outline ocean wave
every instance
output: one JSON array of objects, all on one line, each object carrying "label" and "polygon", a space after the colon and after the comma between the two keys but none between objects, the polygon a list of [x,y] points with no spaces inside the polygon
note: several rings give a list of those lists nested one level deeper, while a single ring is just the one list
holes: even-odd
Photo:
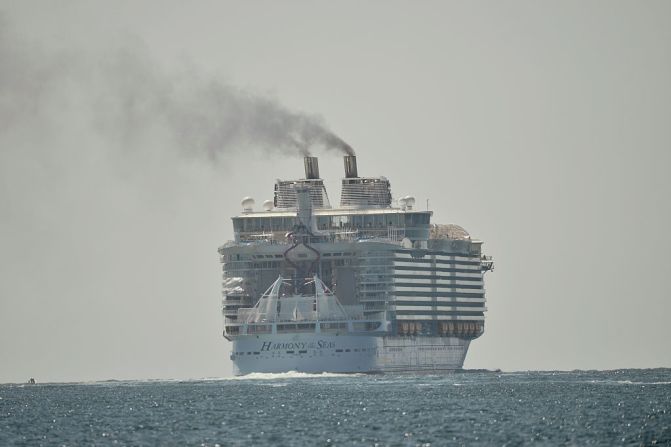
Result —
[{"label": "ocean wave", "polygon": [[615,385],[671,385],[671,381],[648,381],[646,382],[642,381],[620,380],[590,380],[588,381],[584,381],[584,383],[596,384]]},{"label": "ocean wave", "polygon": [[667,385],[671,384],[671,381],[665,381],[645,382],[636,382],[628,380],[624,380],[620,381],[615,381],[620,384],[642,385]]}]

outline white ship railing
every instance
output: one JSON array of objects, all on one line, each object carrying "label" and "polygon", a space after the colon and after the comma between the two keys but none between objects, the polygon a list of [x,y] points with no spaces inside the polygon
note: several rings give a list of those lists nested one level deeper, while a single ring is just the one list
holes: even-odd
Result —
[{"label": "white ship railing", "polygon": [[236,310],[237,322],[226,325],[230,336],[255,334],[312,333],[353,333],[388,332],[389,323],[384,319],[373,319],[366,317],[363,305],[341,305],[337,298],[317,276],[313,278],[315,294],[307,296],[296,295],[280,297],[280,291],[284,281],[281,275],[266,291],[253,308],[240,308]]},{"label": "white ship railing", "polygon": [[[403,227],[384,225],[378,225],[369,227],[322,227],[318,229],[331,243],[340,242],[349,242],[365,240],[369,241],[371,240],[397,244],[406,236],[406,230],[415,230],[415,227]],[[290,243],[283,236],[283,232],[268,232],[261,230],[256,231],[236,232],[234,241],[228,241],[218,249],[223,249],[235,246],[276,245],[286,244]]]}]

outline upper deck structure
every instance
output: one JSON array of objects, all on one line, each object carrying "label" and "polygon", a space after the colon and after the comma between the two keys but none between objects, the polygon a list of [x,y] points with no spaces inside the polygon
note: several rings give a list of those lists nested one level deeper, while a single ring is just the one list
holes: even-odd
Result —
[{"label": "upper deck structure", "polygon": [[[345,169],[339,207],[333,208],[320,174],[316,157],[305,157],[305,178],[276,181],[273,199],[264,202],[262,211],[254,209],[254,200],[244,198],[242,213],[232,218],[235,238],[219,248],[223,268],[223,294],[224,336],[230,340],[247,340],[252,329],[256,337],[265,332],[268,337],[303,333],[357,336],[373,331],[367,336],[379,338],[380,346],[375,348],[377,359],[367,358],[366,368],[385,370],[406,370],[405,362],[422,357],[412,352],[437,350],[446,352],[438,363],[425,363],[428,369],[453,369],[461,365],[470,341],[483,333],[485,305],[484,273],[494,268],[492,260],[481,252],[482,242],[474,239],[460,226],[433,224],[431,210],[415,210],[415,198],[407,196],[393,202],[390,183],[385,177],[359,177],[356,158],[348,154],[344,159]],[[338,321],[320,321],[319,302],[324,312],[323,290],[328,290],[339,313]]]}]

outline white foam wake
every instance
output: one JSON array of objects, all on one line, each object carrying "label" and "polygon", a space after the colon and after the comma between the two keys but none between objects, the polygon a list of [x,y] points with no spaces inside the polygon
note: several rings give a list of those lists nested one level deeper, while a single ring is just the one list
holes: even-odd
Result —
[{"label": "white foam wake", "polygon": [[326,372],[318,373],[309,373],[294,371],[288,371],[290,372],[276,373],[252,373],[242,376],[233,377],[229,380],[267,380],[290,379],[294,379],[298,378],[303,379],[326,378],[333,377],[354,377],[361,376],[364,374],[330,373]]}]

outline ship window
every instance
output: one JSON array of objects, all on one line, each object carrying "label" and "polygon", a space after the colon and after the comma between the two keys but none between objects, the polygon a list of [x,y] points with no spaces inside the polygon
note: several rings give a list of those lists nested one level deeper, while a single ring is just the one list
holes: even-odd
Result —
[{"label": "ship window", "polygon": [[331,226],[334,227],[339,227],[346,226],[349,222],[349,216],[344,215],[346,216],[332,216],[331,219]]},{"label": "ship window", "polygon": [[428,214],[424,213],[414,213],[410,214],[405,214],[405,221],[407,226],[414,226],[428,224],[429,222],[429,218]]}]

